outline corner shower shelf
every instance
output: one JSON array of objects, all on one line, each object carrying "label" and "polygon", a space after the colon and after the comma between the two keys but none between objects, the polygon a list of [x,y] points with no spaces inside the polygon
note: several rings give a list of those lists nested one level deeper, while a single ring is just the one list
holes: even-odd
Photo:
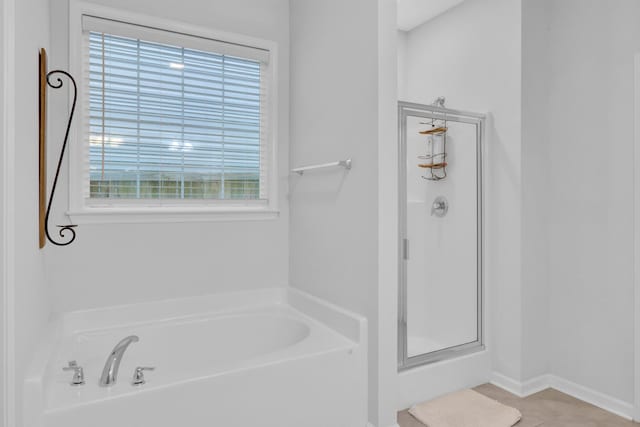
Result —
[{"label": "corner shower shelf", "polygon": [[428,162],[418,164],[418,167],[429,170],[426,175],[421,176],[425,179],[431,181],[439,181],[447,177],[446,146],[448,129],[446,116],[442,119],[432,119],[431,122],[420,123],[424,125],[431,125],[430,129],[417,132],[427,137],[427,153],[417,157]]},{"label": "corner shower shelf", "polygon": [[435,169],[441,169],[445,168],[448,165],[445,161],[444,163],[428,164],[418,164],[418,167],[422,168]]},{"label": "corner shower shelf", "polygon": [[419,133],[423,135],[437,135],[446,133],[448,130],[448,128],[446,127],[438,127],[424,131],[420,131]]}]

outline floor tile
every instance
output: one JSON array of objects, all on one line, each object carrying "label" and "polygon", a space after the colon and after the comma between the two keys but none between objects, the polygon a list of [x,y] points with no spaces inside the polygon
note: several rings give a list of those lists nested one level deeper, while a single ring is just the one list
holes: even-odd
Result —
[{"label": "floor tile", "polygon": [[[506,405],[518,408],[524,417],[515,427],[640,427],[640,423],[632,422],[553,389],[548,389],[524,398],[520,398],[500,388],[490,384],[484,384],[474,389],[479,392]],[[414,418],[406,410],[398,413],[398,423],[400,427],[425,427]]]}]

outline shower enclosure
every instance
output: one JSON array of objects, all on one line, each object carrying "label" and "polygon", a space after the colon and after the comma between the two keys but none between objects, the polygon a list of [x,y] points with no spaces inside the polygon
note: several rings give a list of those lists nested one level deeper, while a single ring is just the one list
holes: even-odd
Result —
[{"label": "shower enclosure", "polygon": [[438,98],[433,105],[427,105],[399,102],[399,245],[399,370],[405,369],[458,356],[483,349],[483,209],[482,150],[485,115],[452,110],[444,107],[444,98]]}]

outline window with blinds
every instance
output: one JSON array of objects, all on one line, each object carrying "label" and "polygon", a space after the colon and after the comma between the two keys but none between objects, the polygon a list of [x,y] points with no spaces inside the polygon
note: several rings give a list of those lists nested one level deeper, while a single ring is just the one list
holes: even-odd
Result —
[{"label": "window with blinds", "polygon": [[265,71],[268,57],[263,50],[96,18],[83,16],[85,55],[85,132],[86,154],[84,199],[105,201],[132,200],[204,200],[213,201],[236,200],[266,200],[268,196],[267,182],[268,152],[266,132],[266,96]]}]

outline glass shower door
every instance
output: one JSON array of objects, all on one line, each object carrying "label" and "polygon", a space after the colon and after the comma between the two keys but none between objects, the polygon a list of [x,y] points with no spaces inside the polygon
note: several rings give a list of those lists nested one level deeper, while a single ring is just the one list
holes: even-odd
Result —
[{"label": "glass shower door", "polygon": [[399,364],[402,369],[483,349],[482,322],[482,136],[484,116],[459,112],[435,106],[400,103],[400,232],[401,258],[399,335],[400,339]]}]

